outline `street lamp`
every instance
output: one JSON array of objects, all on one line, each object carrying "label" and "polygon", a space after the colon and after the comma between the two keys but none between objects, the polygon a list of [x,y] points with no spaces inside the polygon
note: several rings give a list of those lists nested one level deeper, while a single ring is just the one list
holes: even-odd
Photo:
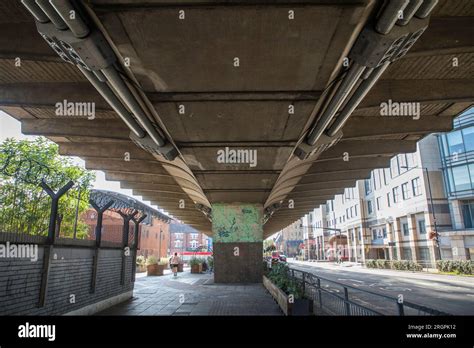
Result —
[{"label": "street lamp", "polygon": [[426,174],[428,187],[431,210],[433,218],[434,229],[435,235],[435,239],[438,251],[438,255],[440,260],[442,259],[441,255],[440,242],[438,237],[438,233],[437,224],[434,206],[432,193],[430,181],[429,172],[427,167],[413,167],[411,168],[407,166],[400,166],[400,168],[409,170],[413,168],[419,168],[423,170]]}]

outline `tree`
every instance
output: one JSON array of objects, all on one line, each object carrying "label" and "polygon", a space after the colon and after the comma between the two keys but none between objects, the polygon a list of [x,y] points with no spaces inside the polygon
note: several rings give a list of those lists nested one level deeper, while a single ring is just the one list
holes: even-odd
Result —
[{"label": "tree", "polygon": [[93,173],[72,164],[70,159],[59,155],[58,146],[43,137],[39,137],[33,141],[9,139],[0,144],[0,232],[23,233],[42,236],[47,235],[51,204],[51,199],[40,185],[43,180],[55,192],[69,181],[73,181],[75,185],[59,200],[59,221],[61,229],[61,236],[72,237],[75,228],[77,238],[85,238],[88,232],[86,224],[80,221],[76,221],[76,210],[79,216],[87,210],[89,193],[92,183],[95,178]]}]

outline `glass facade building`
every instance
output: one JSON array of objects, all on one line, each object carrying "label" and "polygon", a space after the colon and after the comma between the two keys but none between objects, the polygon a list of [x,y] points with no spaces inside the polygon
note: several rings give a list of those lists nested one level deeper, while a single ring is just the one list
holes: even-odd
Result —
[{"label": "glass facade building", "polygon": [[443,173],[447,195],[450,200],[459,200],[461,206],[462,216],[465,228],[474,228],[474,108],[470,108],[455,119],[452,132],[441,134],[439,138]]}]

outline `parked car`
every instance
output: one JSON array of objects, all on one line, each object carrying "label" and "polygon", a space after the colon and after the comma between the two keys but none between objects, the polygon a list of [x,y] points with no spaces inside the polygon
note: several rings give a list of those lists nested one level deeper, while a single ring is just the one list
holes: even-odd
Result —
[{"label": "parked car", "polygon": [[287,256],[283,254],[280,254],[279,257],[279,261],[282,262],[287,262]]}]

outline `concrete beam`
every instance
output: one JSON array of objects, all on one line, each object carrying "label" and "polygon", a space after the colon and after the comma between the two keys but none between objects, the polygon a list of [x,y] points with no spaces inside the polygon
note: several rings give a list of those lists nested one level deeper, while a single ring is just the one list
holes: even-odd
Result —
[{"label": "concrete beam", "polygon": [[149,153],[143,150],[130,141],[131,142],[112,142],[99,144],[97,143],[76,143],[72,142],[62,143],[58,143],[59,147],[59,154],[66,156],[73,156],[95,158],[95,157],[100,158],[119,159],[123,160],[127,158],[135,160],[152,161],[156,161],[155,157]]},{"label": "concrete beam", "polygon": [[111,108],[89,82],[48,82],[46,89],[45,84],[41,82],[35,83],[31,83],[18,83],[0,84],[0,105],[15,106],[40,106],[53,107],[58,102],[65,100],[69,102],[81,102],[95,103],[96,109],[102,109],[111,110]]},{"label": "concrete beam", "polygon": [[451,131],[452,127],[452,118],[447,116],[423,116],[416,120],[409,117],[386,116],[375,117],[351,116],[343,129],[343,139],[361,139],[370,137],[397,136],[406,136],[410,134],[418,134],[423,135],[435,132]]},{"label": "concrete beam", "polygon": [[23,134],[30,135],[57,136],[64,137],[73,136],[96,137],[121,140],[129,140],[129,134],[130,132],[126,125],[119,120],[81,120],[59,119],[26,119],[21,121],[21,130]]},{"label": "concrete beam", "polygon": [[371,90],[359,106],[359,108],[372,107],[380,106],[381,102],[386,102],[390,99],[399,102],[441,103],[460,102],[468,102],[474,100],[474,90],[470,87],[474,85],[474,78],[467,75],[465,79],[450,79],[428,80],[414,79],[410,80],[382,79]]}]

